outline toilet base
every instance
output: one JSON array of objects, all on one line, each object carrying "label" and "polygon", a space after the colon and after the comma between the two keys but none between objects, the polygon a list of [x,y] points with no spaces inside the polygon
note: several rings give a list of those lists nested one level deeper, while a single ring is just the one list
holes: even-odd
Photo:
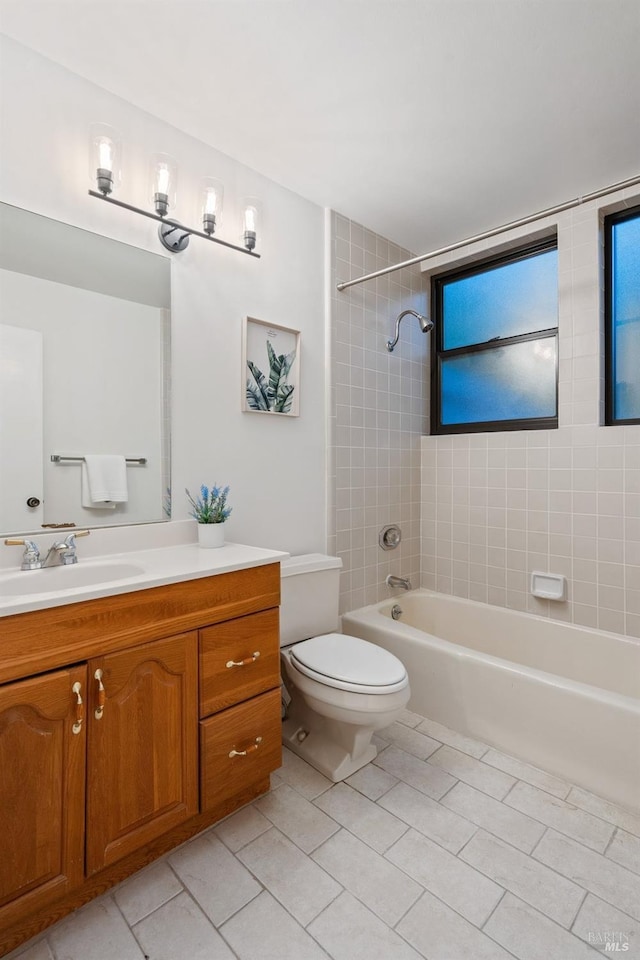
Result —
[{"label": "toilet base", "polygon": [[283,744],[332,781],[339,782],[347,778],[376,757],[378,749],[370,742],[376,728],[351,725],[321,716],[306,708],[304,704],[291,704],[288,718],[283,722],[282,737]]},{"label": "toilet base", "polygon": [[333,782],[340,782],[374,759],[378,753],[371,741],[374,733],[396,720],[406,706],[411,694],[407,678],[397,689],[381,694],[346,691],[339,687],[321,683],[297,670],[292,660],[290,647],[281,651],[284,688],[290,698],[282,732],[282,742]]}]

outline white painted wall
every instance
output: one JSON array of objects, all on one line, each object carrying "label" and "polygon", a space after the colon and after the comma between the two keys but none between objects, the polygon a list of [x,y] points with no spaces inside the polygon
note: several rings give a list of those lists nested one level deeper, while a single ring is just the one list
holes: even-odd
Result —
[{"label": "white painted wall", "polygon": [[[229,522],[229,539],[298,553],[325,549],[325,343],[323,289],[324,225],[323,210],[209,147],[14,42],[2,36],[0,77],[3,148],[0,160],[0,199],[159,253],[155,223],[88,197],[88,127],[94,121],[109,122],[122,132],[125,143],[123,181],[118,198],[143,207],[148,203],[147,175],[149,155],[162,150],[175,156],[180,166],[176,217],[197,226],[198,181],[212,174],[225,182],[225,203],[219,236],[238,243],[239,198],[250,194],[260,197],[265,208],[260,261],[193,239],[188,250],[172,261],[172,483],[175,520],[187,515],[184,487],[196,488],[202,482],[231,483],[233,514]],[[300,417],[279,419],[241,412],[241,321],[245,314],[301,330],[301,382]]]}]

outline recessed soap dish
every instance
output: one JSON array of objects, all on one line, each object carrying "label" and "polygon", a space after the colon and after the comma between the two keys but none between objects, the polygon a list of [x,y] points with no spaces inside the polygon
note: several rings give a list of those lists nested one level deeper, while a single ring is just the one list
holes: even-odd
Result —
[{"label": "recessed soap dish", "polygon": [[543,599],[555,600],[560,601],[566,599],[566,577],[562,575],[538,572],[534,571],[531,575],[531,591],[532,595]]}]

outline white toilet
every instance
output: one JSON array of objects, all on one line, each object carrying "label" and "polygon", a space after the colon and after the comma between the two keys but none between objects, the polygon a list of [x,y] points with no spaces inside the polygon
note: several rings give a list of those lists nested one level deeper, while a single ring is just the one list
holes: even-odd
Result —
[{"label": "white toilet", "polygon": [[338,626],[340,559],[319,554],[310,554],[291,558],[281,563],[280,639],[283,680],[290,700],[283,726],[283,743],[334,782],[341,781],[375,758],[377,751],[371,740],[373,733],[396,720],[410,698],[408,675],[402,663],[391,653],[365,640],[334,632]]}]

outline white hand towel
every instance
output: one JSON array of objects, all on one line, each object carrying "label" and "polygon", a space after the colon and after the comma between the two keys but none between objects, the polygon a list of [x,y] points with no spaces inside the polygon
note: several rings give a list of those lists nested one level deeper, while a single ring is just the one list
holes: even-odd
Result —
[{"label": "white hand towel", "polygon": [[115,509],[116,503],[128,502],[126,463],[124,456],[116,455],[85,455],[84,461],[82,465],[82,505],[86,507]]}]

